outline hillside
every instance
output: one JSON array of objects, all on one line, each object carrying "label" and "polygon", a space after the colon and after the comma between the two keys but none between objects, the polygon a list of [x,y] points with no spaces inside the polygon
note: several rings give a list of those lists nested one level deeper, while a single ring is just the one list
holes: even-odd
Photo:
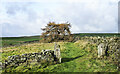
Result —
[{"label": "hillside", "polygon": [[[8,67],[2,70],[4,72],[114,72],[118,71],[117,66],[112,60],[111,62],[111,58],[107,57],[101,58],[103,59],[98,58],[98,45],[96,43],[92,43],[88,41],[84,40],[81,39],[74,42],[57,42],[60,46],[61,53],[62,63],[49,65],[45,64],[41,64],[41,63],[34,62],[27,64],[26,62],[16,67]],[[44,48],[44,50],[47,49],[54,50],[54,42],[52,43],[40,43],[39,40],[40,39],[39,36],[33,36],[29,37],[13,37],[7,38],[9,37],[3,38],[2,42],[4,47],[0,51],[1,56],[2,54],[2,59],[0,61],[4,62],[4,61],[8,59],[9,56],[18,55],[20,55],[28,53],[34,53],[41,52]],[[107,34],[93,34],[91,35],[95,37],[96,37],[100,35],[102,36],[111,37],[118,34],[105,35]],[[82,37],[87,36],[89,39],[89,37],[91,34],[74,34],[75,36]]]}]

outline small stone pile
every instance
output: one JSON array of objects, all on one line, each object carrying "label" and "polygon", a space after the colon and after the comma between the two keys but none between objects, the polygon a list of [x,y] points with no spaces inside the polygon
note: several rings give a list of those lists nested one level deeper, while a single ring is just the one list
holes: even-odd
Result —
[{"label": "small stone pile", "polygon": [[39,63],[43,61],[57,63],[59,63],[58,59],[54,53],[54,50],[42,50],[42,52],[38,53],[31,53],[19,55],[8,56],[8,59],[4,61],[6,62],[3,63],[3,68],[6,68],[7,66],[11,66],[9,67],[14,66],[18,66],[22,63],[28,62],[30,60],[37,62],[39,62]]}]

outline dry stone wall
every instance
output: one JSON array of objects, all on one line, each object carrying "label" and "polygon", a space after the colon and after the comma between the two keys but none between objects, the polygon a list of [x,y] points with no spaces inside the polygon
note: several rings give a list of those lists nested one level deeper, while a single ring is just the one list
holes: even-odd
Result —
[{"label": "dry stone wall", "polygon": [[6,62],[2,63],[2,68],[5,68],[9,66],[9,67],[14,66],[18,66],[23,63],[28,62],[30,61],[28,60],[30,60],[40,63],[43,61],[45,61],[49,63],[56,64],[54,63],[59,63],[59,61],[57,60],[59,60],[54,53],[54,50],[43,50],[39,53],[31,53],[19,55],[8,56],[8,59],[4,61]]},{"label": "dry stone wall", "polygon": [[77,37],[74,39],[75,41],[78,40],[83,40],[87,41],[91,43],[95,43],[98,47],[98,58],[102,57],[103,58],[105,56],[110,58],[108,59],[112,61],[117,64],[118,64],[118,68],[120,71],[120,59],[119,61],[120,57],[120,37],[115,36],[111,37],[103,37],[97,36],[99,37],[94,37],[90,36],[92,37],[84,36],[86,37]]}]

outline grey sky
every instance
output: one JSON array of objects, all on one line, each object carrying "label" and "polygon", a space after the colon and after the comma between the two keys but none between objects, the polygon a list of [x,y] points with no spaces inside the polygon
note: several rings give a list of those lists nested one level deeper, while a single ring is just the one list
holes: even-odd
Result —
[{"label": "grey sky", "polygon": [[114,33],[118,32],[118,0],[52,0],[51,2],[47,0],[43,0],[45,1],[33,2],[35,1],[29,2],[4,2],[0,3],[0,24],[2,27],[2,36],[24,36],[35,35],[39,35],[42,33],[41,28],[45,27],[48,22],[51,21],[58,23],[66,22],[67,21],[71,23],[72,27],[71,29],[72,33],[87,33],[85,32],[94,33],[102,33],[100,32]]}]

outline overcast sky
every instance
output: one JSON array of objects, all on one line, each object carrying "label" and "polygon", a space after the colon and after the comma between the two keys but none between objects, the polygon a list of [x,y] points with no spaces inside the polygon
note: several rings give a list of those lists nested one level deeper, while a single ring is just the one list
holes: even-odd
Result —
[{"label": "overcast sky", "polygon": [[48,22],[53,21],[57,23],[63,23],[68,21],[72,25],[71,29],[72,33],[94,33],[114,33],[118,32],[118,0],[33,0],[24,0],[24,2],[21,2],[21,0],[15,1],[16,0],[9,1],[11,0],[2,0],[2,1],[0,4],[0,25],[2,29],[2,33],[0,29],[0,31],[1,32],[3,37],[10,37],[23,36],[36,35],[40,35],[42,32],[41,28],[45,27]]}]

